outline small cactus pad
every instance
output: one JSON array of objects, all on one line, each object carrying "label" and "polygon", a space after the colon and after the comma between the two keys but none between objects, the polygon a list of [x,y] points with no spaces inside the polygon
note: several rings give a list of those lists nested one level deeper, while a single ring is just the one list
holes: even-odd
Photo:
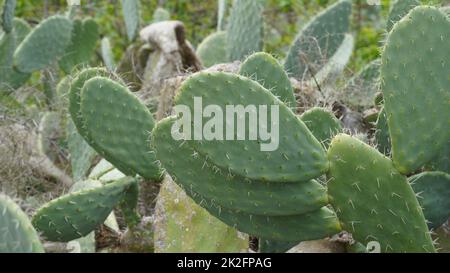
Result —
[{"label": "small cactus pad", "polygon": [[140,223],[141,217],[138,212],[137,210],[139,194],[139,185],[138,183],[134,183],[125,191],[123,199],[119,205],[123,215],[123,217],[128,227],[131,228],[135,227],[136,225]]},{"label": "small cactus pad", "polygon": [[43,253],[44,249],[39,239],[39,237],[36,231],[31,224],[29,219],[26,214],[22,211],[18,205],[13,202],[10,198],[2,194],[0,194],[0,248],[0,253]]},{"label": "small cactus pad", "polygon": [[5,0],[4,7],[3,5],[2,19],[1,17],[2,27],[4,32],[9,33],[13,30],[13,22],[16,5],[16,0]]},{"label": "small cactus pad", "polygon": [[412,173],[431,160],[446,143],[450,137],[449,125],[450,119],[449,103],[450,99],[450,55],[447,51],[450,47],[450,21],[437,8],[421,6],[414,9],[402,20],[396,24],[389,36],[383,53],[381,73],[385,106],[392,143],[392,155],[395,166],[401,173],[406,174]]},{"label": "small cactus pad", "polygon": [[[220,72],[207,73],[202,72],[193,76],[184,82],[175,100],[176,104],[190,109],[191,117],[198,116],[201,109],[196,109],[212,105],[214,109],[223,113],[223,117],[216,117],[215,121],[219,120],[221,124],[228,124],[219,138],[228,139],[226,142],[214,138],[208,141],[192,141],[195,149],[223,169],[251,179],[273,182],[292,182],[307,181],[318,177],[327,171],[328,164],[324,150],[304,124],[294,114],[291,110],[266,89],[257,83],[247,78],[232,74]],[[232,126],[230,115],[234,121],[236,106],[242,106],[253,110],[248,111],[246,115],[260,118],[266,114],[267,122],[257,126],[257,122],[246,122],[244,126],[245,117],[238,117],[241,126]],[[260,131],[265,128],[270,130],[271,125],[279,126],[279,130],[271,128],[275,133],[279,132],[279,137],[272,137],[270,146],[264,146],[268,143],[262,139]],[[207,123],[210,119],[200,117],[193,129],[192,139],[198,139],[200,125]],[[279,114],[279,120],[271,120],[277,110]],[[227,116],[226,111],[229,115],[227,119],[229,123],[223,122],[222,118]],[[251,134],[256,140],[238,140],[241,139],[250,139]],[[198,99],[202,99],[203,106],[199,105]],[[245,151],[246,156],[242,156],[242,151]],[[257,128],[250,128],[255,124]]]},{"label": "small cactus pad", "polygon": [[144,104],[141,103],[137,97],[122,85],[104,77],[95,77],[86,82],[81,92],[81,111],[85,127],[89,135],[96,144],[93,148],[110,162],[127,175],[133,175],[138,174],[145,178],[157,180],[161,177],[161,171],[157,165],[154,153],[150,148],[150,134],[153,129],[155,123],[151,114]]},{"label": "small cactus pad", "polygon": [[24,20],[20,18],[14,18],[13,23],[14,33],[16,34],[17,44],[20,44],[31,31],[32,30],[29,24]]},{"label": "small cactus pad", "polygon": [[343,229],[353,234],[354,239],[366,245],[374,240],[380,244],[382,252],[431,252],[435,251],[425,220],[422,210],[411,187],[404,176],[397,171],[390,160],[371,147],[347,135],[338,135],[333,139],[328,153],[330,165],[328,189],[330,197],[330,202],[336,211]]},{"label": "small cactus pad", "polygon": [[323,143],[327,149],[333,137],[343,131],[341,123],[333,114],[326,110],[322,108],[313,108],[302,114],[300,118],[305,124],[316,138]]},{"label": "small cactus pad", "polygon": [[410,10],[421,4],[419,0],[396,0],[392,2],[390,11],[389,16],[387,22],[387,31],[390,32],[395,24],[408,14]]},{"label": "small cactus pad", "polygon": [[82,20],[75,20],[73,24],[73,28],[71,41],[67,48],[63,57],[59,62],[60,66],[65,73],[69,74],[74,67],[78,65],[84,64],[84,65],[88,64],[95,50],[96,45],[99,38],[99,32],[97,23],[93,19],[88,19]]},{"label": "small cactus pad", "polygon": [[70,43],[72,30],[73,26],[71,21],[65,16],[57,15],[50,17],[42,22],[30,32],[14,53],[14,66],[20,71],[24,73],[28,73],[45,68],[61,57],[65,52],[66,48]]},{"label": "small cactus pad", "polygon": [[315,181],[292,183],[270,183],[250,180],[240,177],[232,176],[210,163],[203,157],[182,141],[175,141],[171,136],[171,129],[175,121],[174,117],[161,120],[154,129],[152,139],[157,158],[161,161],[162,165],[178,185],[187,191],[192,190],[228,208],[256,214],[277,216],[282,215],[291,215],[309,212],[319,209],[328,203],[325,188]]},{"label": "small cactus pad", "polygon": [[260,52],[263,48],[264,30],[263,25],[264,25],[262,13],[265,5],[264,1],[260,0],[256,1],[240,0],[235,0],[231,12],[227,32],[228,41],[227,43],[229,61],[243,60],[247,56],[255,52]]},{"label": "small cactus pad", "polygon": [[230,252],[234,253],[247,252],[249,247],[248,242],[248,236],[237,232],[236,230],[226,225],[211,215],[204,209],[195,204],[176,184],[171,181],[170,177],[166,177],[162,185],[157,200],[155,211],[154,233],[155,249],[155,253],[225,253]]},{"label": "small cactus pad", "polygon": [[443,225],[450,217],[450,175],[442,172],[426,172],[410,177],[409,180],[412,187],[418,195],[419,202],[422,206],[429,228],[436,229]]},{"label": "small cactus pad", "polygon": [[105,65],[109,71],[114,71],[116,66],[112,50],[110,40],[109,41],[108,37],[104,37],[101,41],[101,51],[102,59]]},{"label": "small cactus pad", "polygon": [[227,56],[227,48],[226,44],[227,42],[227,33],[223,31],[214,33],[205,38],[203,42],[199,45],[197,50],[197,54],[200,59],[205,67],[210,67],[214,65],[223,63],[227,63],[228,59]]},{"label": "small cactus pad", "polygon": [[139,27],[140,17],[140,7],[139,0],[121,0],[122,6],[122,10],[125,22],[126,29],[129,41],[133,41],[135,38]]},{"label": "small cactus pad", "polygon": [[48,241],[66,242],[86,236],[104,222],[115,206],[122,200],[124,193],[132,184],[137,182],[134,179],[126,178],[115,182],[111,183],[104,186],[88,190],[85,190],[65,195],[50,202],[38,210],[34,216],[32,222],[36,229],[41,232]]},{"label": "small cactus pad", "polygon": [[263,52],[256,53],[247,58],[241,66],[239,74],[252,79],[260,83],[264,87],[271,92],[295,112],[296,105],[296,101],[290,80],[283,68],[273,56]]},{"label": "small cactus pad", "polygon": [[23,85],[30,77],[30,73],[23,73],[16,71],[13,67],[13,57],[14,51],[16,47],[17,41],[15,30],[14,31],[0,35],[0,92],[5,92],[9,93],[13,91]]},{"label": "small cactus pad", "polygon": [[335,213],[329,209],[325,207],[319,210],[304,214],[288,216],[268,216],[247,214],[239,211],[233,211],[217,205],[213,200],[209,200],[196,193],[191,191],[185,192],[198,204],[208,210],[211,214],[230,226],[235,228],[240,231],[258,237],[262,237],[271,240],[291,242],[296,241],[306,241],[327,238],[342,231]]},{"label": "small cactus pad", "polygon": [[327,60],[332,57],[341,45],[349,29],[350,21],[350,16],[352,12],[352,3],[348,0],[340,0],[312,19],[302,30],[299,35],[295,40],[288,54],[285,64],[285,69],[289,75],[299,79],[311,76],[307,73],[315,73],[320,70]]}]

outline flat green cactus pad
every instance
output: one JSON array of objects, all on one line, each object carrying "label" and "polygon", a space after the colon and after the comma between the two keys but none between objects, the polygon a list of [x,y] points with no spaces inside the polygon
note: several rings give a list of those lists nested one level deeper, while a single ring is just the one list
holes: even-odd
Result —
[{"label": "flat green cactus pad", "polygon": [[256,1],[240,0],[234,1],[230,16],[227,31],[227,38],[228,57],[229,61],[241,60],[253,53],[261,51],[264,45],[264,30],[263,25],[264,25],[262,13],[265,5],[264,1],[260,0]]},{"label": "flat green cactus pad", "polygon": [[139,27],[140,19],[140,4],[139,0],[121,0],[123,16],[124,16],[125,24],[128,37],[129,41],[133,41],[135,38]]},{"label": "flat green cactus pad", "polygon": [[409,180],[414,190],[418,195],[418,199],[423,208],[426,220],[427,219],[429,228],[437,229],[445,223],[450,217],[450,175],[442,172],[426,172],[410,177]]},{"label": "flat green cactus pad", "polygon": [[154,121],[152,115],[144,104],[139,101],[126,87],[107,78],[101,77],[96,77],[87,81],[81,91],[81,111],[85,127],[89,135],[96,144],[94,148],[100,154],[126,174],[131,175],[140,174],[143,178],[158,180],[161,175],[161,171],[157,165],[154,153],[150,148],[150,134],[154,126]]},{"label": "flat green cactus pad", "polygon": [[214,65],[228,62],[227,51],[227,34],[225,31],[221,31],[212,34],[205,38],[203,42],[199,45],[197,50],[197,54],[200,59],[205,67],[210,67]]},{"label": "flat green cactus pad", "polygon": [[55,15],[43,21],[30,32],[16,50],[14,54],[14,65],[17,70],[24,73],[28,73],[45,68],[61,57],[62,57],[67,47],[70,43],[72,30],[73,26],[71,21],[67,17],[59,15]]},{"label": "flat green cactus pad", "polygon": [[352,12],[352,3],[348,0],[341,0],[329,7],[311,20],[302,30],[294,42],[289,52],[285,62],[285,69],[290,76],[300,79],[309,78],[313,74],[317,73],[325,64],[327,59],[331,58],[341,45],[350,26],[350,16]]},{"label": "flat green cactus pad", "polygon": [[375,140],[377,147],[378,150],[385,155],[388,156],[391,154],[391,141],[389,133],[389,128],[388,128],[386,111],[383,109],[379,112],[378,118],[376,124]]},{"label": "flat green cactus pad", "polygon": [[152,143],[158,159],[167,172],[172,176],[175,182],[187,191],[193,190],[225,207],[249,213],[275,216],[300,214],[320,209],[328,203],[325,188],[316,181],[293,183],[271,183],[255,181],[232,175],[209,162],[186,143],[174,140],[171,135],[171,129],[175,121],[174,117],[161,120],[153,131]]},{"label": "flat green cactus pad", "polygon": [[334,114],[322,108],[313,108],[303,113],[300,118],[310,130],[314,136],[328,148],[329,145],[333,137],[339,133],[341,133],[343,130],[341,123],[334,115]]},{"label": "flat green cactus pad", "polygon": [[387,30],[388,32],[392,30],[393,26],[405,16],[409,13],[409,11],[417,6],[421,5],[421,2],[418,0],[396,0],[392,2],[389,17],[388,15],[387,26]]},{"label": "flat green cactus pad", "polygon": [[31,224],[29,219],[26,214],[22,211],[18,205],[13,202],[10,198],[2,194],[0,194],[0,238],[0,253],[43,253],[44,249],[39,239],[39,237],[36,231]]},{"label": "flat green cactus pad", "polygon": [[392,155],[395,166],[402,174],[408,174],[417,170],[435,157],[439,150],[443,148],[450,137],[449,127],[450,123],[450,91],[448,87],[450,83],[450,55],[447,50],[450,46],[450,21],[437,8],[422,6],[413,9],[409,15],[396,24],[389,36],[383,53],[381,73],[385,106],[392,143]]},{"label": "flat green cactus pad", "polygon": [[248,77],[260,83],[264,87],[271,92],[295,112],[296,110],[296,101],[290,80],[283,68],[276,59],[269,54],[262,52],[256,53],[247,58],[241,66],[239,74]]},{"label": "flat green cactus pad", "polygon": [[[248,119],[241,117],[237,119],[241,122],[241,131],[231,127],[231,119],[227,118],[222,124],[227,124],[218,140],[215,137],[205,141],[192,140],[192,144],[197,151],[209,158],[216,165],[231,172],[251,179],[274,182],[292,182],[307,181],[318,177],[327,171],[328,165],[325,153],[319,142],[311,133],[303,122],[298,119],[292,111],[265,88],[250,79],[232,74],[219,72],[210,73],[202,72],[193,76],[184,82],[175,100],[176,104],[190,109],[192,117],[199,114],[199,107],[193,107],[196,101],[202,100],[203,107],[212,106],[217,110],[217,105],[225,117],[227,111],[233,119],[234,110],[226,106],[241,106],[252,109],[248,113],[259,116],[267,114],[267,124],[261,124],[257,129],[250,127],[257,122],[246,122],[245,127],[242,121]],[[279,125],[279,131],[274,126],[272,130],[279,133],[279,138],[273,136],[271,146],[265,146],[270,141],[264,141],[258,132],[265,126],[270,129],[271,125]],[[196,139],[202,129],[197,121],[190,139]],[[279,120],[270,121],[277,108],[279,112]],[[201,121],[205,125],[210,119],[204,117]],[[250,138],[253,133],[255,141]],[[223,142],[220,138],[228,140]],[[242,151],[246,151],[243,157]]]},{"label": "flat green cactus pad", "polygon": [[35,228],[49,241],[66,242],[86,236],[104,222],[115,206],[117,206],[122,199],[125,191],[134,183],[136,183],[135,179],[126,178],[109,184],[104,186],[88,190],[79,191],[71,194],[65,195],[50,202],[38,210],[34,216],[32,222]]},{"label": "flat green cactus pad", "polygon": [[328,154],[330,165],[328,189],[330,197],[330,202],[335,209],[343,229],[351,233],[355,240],[366,245],[371,241],[379,242],[382,252],[436,252],[421,208],[414,192],[404,176],[395,169],[391,160],[387,158],[371,147],[347,135],[337,135],[332,142]]},{"label": "flat green cactus pad", "polygon": [[0,92],[4,92],[9,93],[20,87],[22,85],[30,78],[30,73],[23,73],[16,71],[13,67],[13,58],[14,52],[16,48],[17,42],[17,37],[15,29],[14,31],[0,35]]}]

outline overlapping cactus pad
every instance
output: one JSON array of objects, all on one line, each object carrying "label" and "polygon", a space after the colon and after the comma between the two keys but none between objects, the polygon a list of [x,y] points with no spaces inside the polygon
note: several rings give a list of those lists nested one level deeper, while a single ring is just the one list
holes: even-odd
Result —
[{"label": "overlapping cactus pad", "polygon": [[122,199],[125,193],[137,180],[126,178],[97,188],[77,192],[66,195],[52,201],[37,211],[33,218],[32,222],[35,228],[48,240],[66,242],[83,237],[87,235],[104,222],[113,209]]},{"label": "overlapping cactus pad", "polygon": [[[187,106],[191,109],[192,117],[194,117],[194,98],[201,98],[205,107],[209,105],[218,105],[225,113],[226,105],[241,105],[245,107],[252,105],[257,107],[265,106],[268,112],[274,106],[279,108],[279,124],[276,120],[269,122],[268,126],[273,122],[279,125],[279,143],[278,149],[272,152],[261,151],[261,141],[252,141],[248,140],[238,141],[222,141],[218,140],[206,141],[191,141],[195,148],[203,155],[209,158],[220,167],[239,175],[258,180],[274,182],[291,182],[306,181],[316,178],[325,172],[328,166],[324,150],[304,124],[295,116],[291,110],[265,88],[250,79],[227,73],[216,72],[214,73],[199,73],[184,82],[175,100],[175,104]],[[250,126],[246,126],[245,131],[246,137],[250,135]],[[234,139],[245,136],[240,136],[234,131]],[[242,156],[242,151],[246,151],[246,156]],[[204,118],[202,122],[206,123],[208,119]],[[270,114],[266,115],[270,121]]]},{"label": "overlapping cactus pad", "polygon": [[391,160],[387,158],[371,147],[347,135],[338,135],[332,142],[328,154],[330,165],[328,189],[330,201],[336,211],[343,228],[351,232],[356,240],[365,244],[374,241],[380,244],[382,252],[431,252],[435,251],[425,220],[422,210],[407,179],[396,170]]},{"label": "overlapping cactus pad", "polygon": [[413,173],[433,158],[438,151],[443,148],[450,137],[450,130],[448,130],[450,119],[449,104],[450,98],[449,79],[450,67],[450,56],[448,52],[450,45],[450,22],[445,15],[436,8],[424,6],[420,6],[412,10],[408,15],[395,25],[389,36],[383,53],[381,73],[385,107],[392,144],[392,154],[394,163],[401,173],[408,174]]}]

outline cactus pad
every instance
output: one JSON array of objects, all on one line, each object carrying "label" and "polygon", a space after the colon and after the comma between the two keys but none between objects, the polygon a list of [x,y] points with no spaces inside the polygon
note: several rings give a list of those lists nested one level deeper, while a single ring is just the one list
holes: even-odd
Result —
[{"label": "cactus pad", "polygon": [[390,32],[395,24],[408,14],[410,10],[421,4],[419,0],[395,0],[391,5],[391,7],[389,15],[387,22],[387,31]]},{"label": "cactus pad", "polygon": [[410,177],[409,180],[412,187],[418,195],[419,202],[422,206],[429,228],[436,229],[438,228],[448,220],[450,216],[450,175],[442,172],[426,172]]},{"label": "cactus pad", "polygon": [[353,234],[354,239],[366,245],[374,240],[380,244],[382,252],[435,252],[431,237],[427,227],[423,213],[414,193],[406,178],[395,169],[392,161],[387,158],[371,147],[347,135],[338,135],[333,140],[328,153],[330,165],[328,189],[330,197],[330,202],[336,211],[343,229]]},{"label": "cactus pad", "polygon": [[314,74],[321,69],[329,58],[331,58],[341,45],[344,40],[345,36],[349,29],[350,21],[350,16],[352,12],[352,3],[348,0],[342,0],[334,4],[312,19],[303,29],[292,45],[285,62],[285,69],[289,75],[298,79],[309,78],[311,73]]},{"label": "cactus pad", "polygon": [[13,29],[13,22],[16,5],[16,0],[5,0],[5,3],[4,3],[1,21],[3,30],[7,33],[10,33]]},{"label": "cactus pad", "polygon": [[65,52],[66,48],[70,43],[72,30],[73,26],[71,21],[65,16],[57,15],[50,17],[42,22],[30,32],[14,53],[14,66],[20,71],[24,73],[28,73],[45,68],[61,57]]},{"label": "cactus pad", "polygon": [[261,53],[256,53],[247,58],[241,66],[239,74],[248,77],[260,83],[264,87],[271,92],[295,112],[296,106],[296,101],[290,80],[283,68],[274,57],[266,53],[260,52]]},{"label": "cactus pad", "polygon": [[122,10],[125,22],[126,29],[129,41],[133,41],[135,38],[139,27],[140,17],[140,7],[139,0],[123,0],[121,1],[122,5]]},{"label": "cactus pad", "polygon": [[450,91],[448,87],[450,83],[450,56],[447,51],[450,46],[450,21],[437,8],[422,6],[414,9],[392,29],[387,41],[382,58],[381,76],[385,105],[392,145],[392,153],[394,164],[401,173],[406,174],[412,173],[431,160],[450,138],[450,132],[447,128],[450,124],[450,113],[449,109]]},{"label": "cactus pad", "polygon": [[131,175],[140,174],[143,178],[158,180],[162,174],[156,163],[154,152],[150,148],[150,134],[154,126],[154,121],[152,115],[145,106],[126,87],[107,78],[101,77],[95,77],[86,82],[81,92],[81,111],[85,127],[89,135],[96,144],[94,148],[100,154],[126,174]]},{"label": "cactus pad", "polygon": [[168,118],[159,122],[153,132],[153,144],[158,159],[177,184],[187,191],[192,190],[201,194],[228,208],[250,213],[265,215],[291,215],[309,212],[319,209],[328,203],[325,188],[315,181],[292,183],[270,183],[258,181],[252,181],[241,177],[233,176],[215,166],[191,148],[188,143],[173,140],[171,136],[171,128],[175,122],[175,118]]},{"label": "cactus pad", "polygon": [[263,49],[264,41],[263,42],[264,37],[263,18],[262,14],[265,5],[264,0],[255,1],[241,0],[235,0],[231,12],[229,20],[227,32],[228,34],[228,40],[227,44],[229,61],[241,60],[252,53],[261,51]]},{"label": "cactus pad", "polygon": [[[176,104],[187,106],[191,111],[191,117],[194,110],[194,102],[195,98],[202,98],[203,106],[216,105],[226,114],[227,105],[240,105],[246,107],[260,108],[265,105],[268,110],[278,106],[279,112],[279,120],[270,121],[271,112],[267,114],[269,124],[279,124],[279,147],[273,151],[263,151],[262,140],[259,136],[259,141],[248,140],[238,141],[222,141],[214,139],[210,141],[192,141],[194,148],[221,168],[251,179],[274,182],[291,182],[306,181],[316,178],[327,171],[328,163],[322,147],[303,123],[293,114],[291,110],[287,107],[265,88],[250,79],[232,74],[219,72],[209,73],[202,72],[195,75],[184,82],[175,100]],[[257,133],[252,131],[249,124],[245,124],[245,136],[227,126],[229,135],[233,132],[235,140],[241,138],[248,139],[249,133]],[[246,156],[242,156],[242,151],[246,151]],[[204,117],[203,124],[209,120]],[[271,140],[276,142],[276,136]]]},{"label": "cactus pad", "polygon": [[4,195],[0,194],[0,248],[0,253],[43,253],[44,249],[39,239],[39,237],[36,231],[31,224],[26,214],[22,211],[18,205],[13,202],[10,198]]},{"label": "cactus pad", "polygon": [[324,109],[320,108],[313,108],[302,114],[300,118],[305,124],[316,138],[327,148],[331,142],[332,138],[339,133],[341,133],[343,130],[342,126],[339,120],[331,113]]},{"label": "cactus pad", "polygon": [[137,182],[134,179],[126,178],[115,182],[111,183],[104,186],[88,190],[84,190],[63,196],[50,202],[38,210],[34,216],[32,222],[36,229],[40,231],[47,240],[54,241],[66,242],[86,236],[104,222],[115,206],[122,200],[124,193],[132,184]]},{"label": "cactus pad", "polygon": [[199,45],[197,50],[197,54],[205,67],[210,67],[217,64],[225,63],[228,61],[227,54],[227,45],[226,47],[227,39],[227,32],[220,32],[214,33],[205,38],[203,42]]}]

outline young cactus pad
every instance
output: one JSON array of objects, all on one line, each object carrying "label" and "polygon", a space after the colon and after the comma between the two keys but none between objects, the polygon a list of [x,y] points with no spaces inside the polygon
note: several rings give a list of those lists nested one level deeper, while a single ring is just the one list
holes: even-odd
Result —
[{"label": "young cactus pad", "polygon": [[223,31],[217,32],[210,35],[199,45],[197,50],[197,54],[205,67],[210,67],[217,64],[223,63],[227,63],[228,60],[227,55],[227,45],[226,47],[227,39],[227,33]]},{"label": "young cactus pad", "polygon": [[247,58],[241,66],[239,74],[252,79],[260,83],[264,87],[271,92],[295,112],[296,105],[296,101],[290,80],[283,68],[273,56],[263,52],[256,53]]},{"label": "young cactus pad", "polygon": [[77,192],[65,195],[50,202],[38,210],[34,216],[32,222],[35,228],[49,241],[66,242],[86,236],[104,222],[115,206],[117,206],[122,199],[125,193],[137,180],[126,178],[97,188]]},{"label": "young cactus pad", "polygon": [[252,53],[261,51],[263,49],[264,41],[264,30],[263,25],[264,25],[262,13],[265,5],[265,0],[235,0],[232,8],[227,30],[228,36],[228,40],[227,44],[229,61],[241,60]]},{"label": "young cactus pad", "polygon": [[4,3],[1,21],[3,30],[7,33],[10,33],[13,29],[13,22],[16,5],[16,0],[5,0],[5,3]]},{"label": "young cactus pad", "polygon": [[327,148],[331,142],[332,138],[339,133],[341,133],[343,130],[341,123],[333,114],[326,110],[321,108],[313,108],[303,113],[300,118],[310,130],[315,137]]},{"label": "young cactus pad", "polygon": [[[350,16],[352,12],[352,3],[348,0],[340,0],[312,19],[302,30],[299,35],[295,40],[289,52],[285,62],[285,69],[289,75],[299,79],[311,76],[306,72],[315,74],[325,64],[325,60],[331,58],[341,45],[350,26]],[[308,68],[315,71],[307,71]]]},{"label": "young cactus pad", "polygon": [[450,175],[442,172],[426,172],[410,177],[409,180],[413,189],[418,195],[418,199],[423,208],[424,212],[429,228],[437,229],[445,223],[450,218]]},{"label": "young cactus pad", "polygon": [[450,21],[437,8],[421,6],[414,9],[393,28],[387,40],[382,57],[381,77],[386,111],[392,144],[392,155],[395,166],[402,174],[408,174],[417,170],[433,158],[444,146],[450,137],[450,130],[448,130],[450,119],[450,91],[448,87],[450,83],[450,55],[447,51],[450,47]]},{"label": "young cactus pad", "polygon": [[[241,106],[252,109],[248,113],[256,117],[259,108],[259,118],[267,113],[267,124],[261,123],[259,128],[250,128],[257,122],[245,124],[241,130],[235,130],[229,126],[223,130],[223,135],[227,134],[227,138],[219,135],[228,141],[221,141],[215,138],[209,141],[192,140],[195,149],[206,157],[210,158],[213,163],[225,170],[229,170],[234,173],[251,179],[274,182],[292,182],[307,181],[318,177],[327,171],[328,164],[324,150],[318,141],[307,128],[303,122],[299,120],[291,110],[266,89],[259,84],[247,78],[233,74],[218,72],[208,73],[202,72],[193,76],[184,82],[175,100],[176,104],[189,108],[191,112],[191,117],[198,116],[198,100],[202,99],[203,106],[218,106],[222,112],[230,112],[234,120],[236,115],[230,109],[226,110],[227,106]],[[266,142],[261,139],[261,133],[251,141],[249,136],[262,130],[265,126],[271,128],[274,133],[278,133],[280,137],[274,136],[270,147],[266,147],[260,143]],[[194,135],[194,139],[199,132],[198,123],[192,131]],[[278,121],[273,115],[278,109],[279,114]],[[203,125],[210,119],[203,117]],[[234,139],[248,139],[250,140],[229,141]],[[241,122],[247,118],[237,118]],[[277,145],[273,141],[278,141],[278,147],[271,147]],[[246,151],[246,156],[242,156],[242,151]],[[272,152],[268,148],[275,148]],[[216,121],[222,118],[216,117]]]},{"label": "young cactus pad", "polygon": [[66,16],[55,15],[45,20],[32,30],[16,50],[14,54],[14,66],[20,71],[24,73],[30,73],[34,71],[42,69],[50,65],[64,54],[67,46],[70,44],[73,25],[72,23]]},{"label": "young cactus pad", "polygon": [[139,0],[121,0],[123,16],[124,16],[125,24],[128,37],[129,41],[133,41],[135,38],[139,27],[140,17],[140,4]]},{"label": "young cactus pad", "polygon": [[140,102],[138,98],[122,85],[105,77],[94,77],[86,82],[83,87],[81,93],[81,114],[88,134],[96,144],[94,148],[100,154],[126,174],[131,175],[138,174],[145,178],[149,179],[158,180],[161,175],[161,171],[157,165],[154,153],[150,148],[150,134],[155,124],[153,117],[145,105]]},{"label": "young cactus pad", "polygon": [[0,238],[0,253],[43,253],[44,249],[39,239],[39,237],[36,231],[31,224],[29,219],[26,214],[22,211],[18,205],[13,202],[10,198],[2,194],[0,194]]},{"label": "young cactus pad", "polygon": [[319,209],[328,203],[325,188],[315,181],[292,183],[271,183],[251,180],[236,176],[229,175],[227,171],[221,170],[192,149],[189,144],[182,141],[175,141],[171,136],[171,129],[176,119],[172,117],[163,120],[158,123],[153,132],[152,142],[158,159],[177,184],[187,191],[193,190],[227,208],[254,214],[277,216],[286,215],[292,215],[310,212]]},{"label": "young cactus pad", "polygon": [[330,165],[328,189],[330,197],[330,202],[335,209],[343,229],[351,233],[355,240],[366,245],[370,242],[375,241],[379,243],[382,252],[435,252],[434,246],[421,208],[411,187],[406,178],[395,169],[391,160],[387,158],[371,147],[347,135],[338,135],[333,139],[328,154]]}]

